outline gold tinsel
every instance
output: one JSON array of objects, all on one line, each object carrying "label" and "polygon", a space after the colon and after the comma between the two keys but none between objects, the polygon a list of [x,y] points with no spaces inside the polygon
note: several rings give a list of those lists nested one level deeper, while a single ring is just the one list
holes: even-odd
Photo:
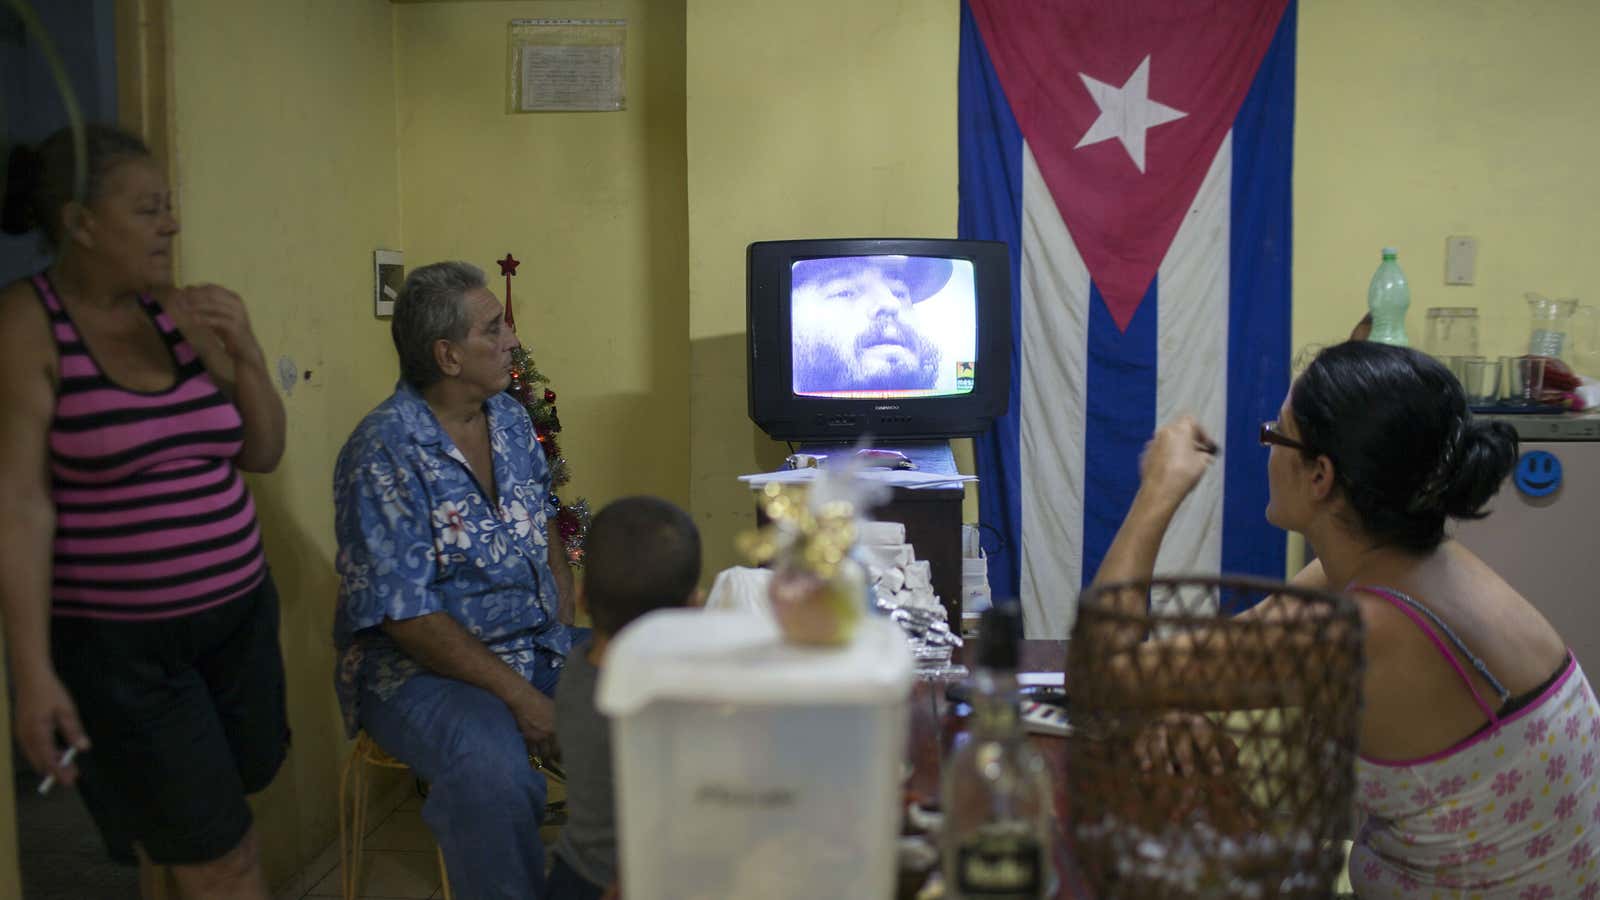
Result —
[{"label": "gold tinsel", "polygon": [[833,500],[822,503],[816,511],[810,507],[806,487],[769,483],[763,488],[760,502],[769,522],[766,526],[739,536],[739,547],[752,564],[761,565],[781,557],[786,563],[826,579],[834,576],[855,542],[857,534],[855,504],[845,500]]}]

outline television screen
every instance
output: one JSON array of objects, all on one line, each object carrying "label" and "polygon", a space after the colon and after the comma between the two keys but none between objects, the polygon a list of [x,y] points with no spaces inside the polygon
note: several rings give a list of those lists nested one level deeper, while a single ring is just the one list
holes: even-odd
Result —
[{"label": "television screen", "polygon": [[794,394],[809,397],[880,399],[951,396],[972,393],[977,359],[977,313],[972,261],[933,256],[872,255],[806,258],[791,263],[791,356]]},{"label": "television screen", "polygon": [[1011,258],[1005,243],[939,238],[828,238],[754,242],[747,250],[747,372],[750,419],[775,439],[841,444],[861,440],[919,440],[980,434],[1009,407],[1012,317]]}]

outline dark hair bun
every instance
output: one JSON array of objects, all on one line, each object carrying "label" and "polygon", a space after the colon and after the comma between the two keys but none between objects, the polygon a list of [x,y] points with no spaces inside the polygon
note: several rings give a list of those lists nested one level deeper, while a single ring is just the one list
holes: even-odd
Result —
[{"label": "dark hair bun", "polygon": [[1447,474],[1440,497],[1441,506],[1447,516],[1460,519],[1483,518],[1483,506],[1495,495],[1516,464],[1518,456],[1518,439],[1515,429],[1505,422],[1474,419],[1465,424],[1459,439],[1453,470]]},{"label": "dark hair bun", "polygon": [[1484,506],[1496,493],[1518,458],[1516,432],[1504,422],[1476,420],[1469,411],[1460,382],[1437,360],[1417,350],[1366,341],[1350,341],[1323,349],[1296,381],[1289,400],[1303,443],[1332,461],[1336,479],[1362,532],[1379,544],[1418,554],[1431,552],[1445,539],[1447,519],[1481,519]]},{"label": "dark hair bun", "polygon": [[42,157],[30,147],[19,143],[12,148],[6,161],[3,209],[0,209],[0,232],[12,235],[24,234],[35,228],[34,196],[41,173]]}]

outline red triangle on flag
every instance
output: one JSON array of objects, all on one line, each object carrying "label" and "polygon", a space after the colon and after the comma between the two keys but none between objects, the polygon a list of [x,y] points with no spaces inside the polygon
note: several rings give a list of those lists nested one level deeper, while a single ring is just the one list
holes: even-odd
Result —
[{"label": "red triangle on flag", "polygon": [[1195,4],[1158,0],[1120,0],[1111,4],[1065,0],[968,0],[1013,114],[1069,232],[1119,329],[1125,330],[1155,276],[1247,94],[1287,5],[1287,0],[1234,0],[1220,4]]}]

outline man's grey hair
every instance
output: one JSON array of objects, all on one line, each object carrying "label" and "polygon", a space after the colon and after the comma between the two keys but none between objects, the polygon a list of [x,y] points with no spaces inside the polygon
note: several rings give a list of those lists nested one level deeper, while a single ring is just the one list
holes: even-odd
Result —
[{"label": "man's grey hair", "polygon": [[459,261],[445,261],[417,268],[408,275],[394,305],[391,332],[399,359],[401,377],[419,391],[429,387],[444,377],[434,357],[434,344],[441,339],[460,341],[466,338],[471,326],[464,297],[468,291],[487,287],[484,272],[474,265]]}]

